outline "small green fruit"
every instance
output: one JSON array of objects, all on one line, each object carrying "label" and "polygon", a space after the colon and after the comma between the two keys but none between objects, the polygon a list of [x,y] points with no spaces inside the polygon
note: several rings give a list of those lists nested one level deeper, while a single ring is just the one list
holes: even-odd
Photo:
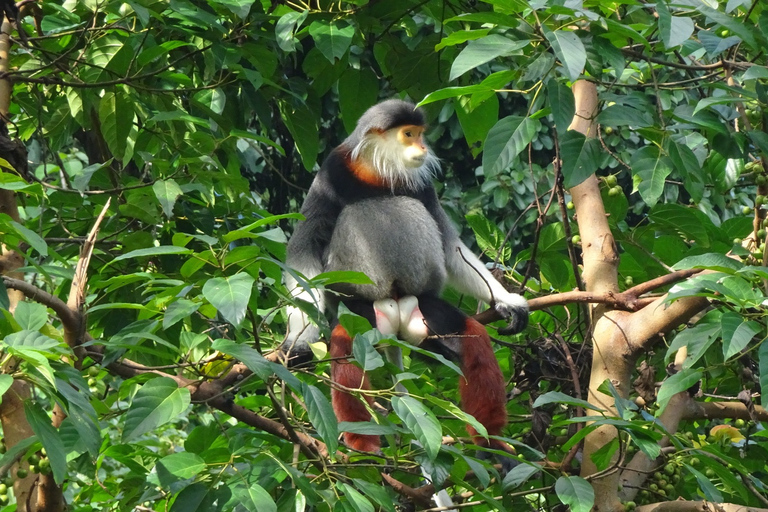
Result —
[{"label": "small green fruit", "polygon": [[21,468],[17,470],[16,475],[18,478],[22,479],[27,477],[29,473],[27,469]]},{"label": "small green fruit", "polygon": [[608,191],[608,195],[612,197],[615,197],[623,193],[623,189],[619,186],[612,186]]},{"label": "small green fruit", "polygon": [[613,187],[617,185],[617,177],[614,175],[609,175],[604,178],[606,183],[609,187]]},{"label": "small green fruit", "polygon": [[752,207],[746,206],[745,205],[742,209],[743,214],[746,215],[751,214],[753,210],[752,211]]},{"label": "small green fruit", "polygon": [[573,210],[575,207],[574,203],[571,201],[570,201],[566,204],[566,208],[570,210]]},{"label": "small green fruit", "polygon": [[625,285],[625,286],[630,287],[634,285],[634,280],[632,276],[627,276],[624,281]]},{"label": "small green fruit", "polygon": [[611,135],[614,131],[612,127],[610,126],[606,126],[603,131],[607,135]]},{"label": "small green fruit", "polygon": [[571,240],[574,245],[581,243],[581,237],[578,235],[574,235]]}]

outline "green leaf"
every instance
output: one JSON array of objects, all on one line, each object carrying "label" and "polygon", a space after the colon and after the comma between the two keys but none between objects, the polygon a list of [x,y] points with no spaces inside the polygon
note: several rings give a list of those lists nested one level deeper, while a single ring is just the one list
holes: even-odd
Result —
[{"label": "green leaf", "polygon": [[108,90],[101,98],[98,111],[102,134],[113,156],[124,164],[132,157],[132,149],[131,138],[135,136],[134,121],[134,102],[128,98],[121,92],[117,93]]},{"label": "green leaf", "polygon": [[477,30],[458,30],[442,38],[439,43],[435,46],[435,52],[439,51],[444,48],[449,46],[453,46],[485,37],[490,33],[490,29],[479,29]]},{"label": "green leaf", "polygon": [[304,383],[302,396],[303,396],[310,421],[326,444],[329,453],[334,454],[338,448],[338,438],[339,434],[338,425],[338,421],[331,404],[323,393],[317,387]]},{"label": "green leaf", "polygon": [[192,478],[205,471],[207,467],[205,461],[198,455],[187,452],[179,452],[164,457],[158,461],[155,467],[155,474],[150,476],[146,481],[167,488],[172,484],[181,480]]},{"label": "green leaf", "polygon": [[[735,329],[730,328],[726,329],[726,325],[723,324],[722,334],[723,338],[723,351],[724,359],[727,360],[736,355],[741,353],[741,351],[749,345],[749,343],[761,330],[760,324],[754,321],[744,321],[739,317],[739,321]],[[726,317],[729,312],[722,316]],[[737,316],[737,313],[731,313]]]},{"label": "green leaf", "polygon": [[52,426],[51,419],[40,405],[31,400],[24,401],[24,410],[27,421],[38,439],[46,450],[48,459],[50,460],[51,468],[56,483],[61,484],[67,476],[67,463],[66,459],[67,453],[65,449],[58,430]]},{"label": "green leaf", "polygon": [[671,376],[664,381],[658,392],[657,398],[657,402],[659,406],[659,412],[663,411],[669,401],[675,394],[687,391],[692,386],[701,380],[703,375],[700,370],[688,369],[683,370]]},{"label": "green leaf", "polygon": [[394,411],[403,421],[405,425],[414,435],[424,449],[430,460],[434,460],[439,452],[442,439],[442,431],[440,423],[431,411],[427,409],[417,400],[411,396],[407,395],[402,397],[397,396],[392,399],[392,406]]},{"label": "green leaf", "polygon": [[357,363],[362,367],[364,371],[371,371],[384,366],[384,361],[382,357],[376,349],[376,344],[380,341],[381,335],[375,331],[368,330],[367,332],[356,334],[353,341],[353,355]]},{"label": "green leaf", "polygon": [[298,42],[294,35],[308,15],[308,11],[299,12],[291,10],[280,18],[277,22],[275,28],[275,37],[279,47],[284,51],[289,53],[295,51],[295,47]]},{"label": "green leaf", "polygon": [[7,374],[0,374],[0,403],[2,403],[2,398],[6,391],[8,391],[13,383],[14,380],[12,376]]},{"label": "green leaf", "polygon": [[562,172],[564,180],[564,187],[567,189],[574,187],[593,175],[596,171],[601,160],[601,148],[598,140],[593,138],[588,138],[578,132],[572,130],[565,133],[560,142],[560,146],[562,162]]},{"label": "green leaf", "polygon": [[505,476],[502,483],[503,492],[508,492],[514,490],[535,475],[541,472],[542,468],[536,464],[527,464],[523,463],[516,466],[510,471]]},{"label": "green leaf", "polygon": [[513,40],[505,36],[498,34],[492,34],[480,39],[470,41],[467,45],[459,54],[453,62],[449,77],[449,81],[453,81],[468,71],[497,58],[501,56],[508,55],[525,47],[531,42],[527,40]]},{"label": "green leaf", "polygon": [[14,312],[14,317],[21,329],[35,331],[40,329],[48,322],[48,316],[46,307],[38,303],[26,301],[19,302]]},{"label": "green leaf", "polygon": [[752,100],[749,98],[740,98],[729,96],[719,96],[717,97],[709,97],[699,100],[694,109],[693,113],[694,115],[700,111],[713,105],[725,105],[739,103],[745,103]]},{"label": "green leaf", "polygon": [[317,20],[309,25],[309,33],[315,42],[316,46],[327,59],[332,63],[342,58],[346,53],[351,44],[355,32],[355,28],[347,23],[342,21],[336,21],[326,22]]},{"label": "green leaf", "polygon": [[702,0],[695,0],[693,3],[697,11],[710,19],[726,28],[739,37],[749,46],[754,50],[759,50],[759,45],[755,36],[755,32],[757,32],[757,28],[754,23],[745,23],[740,19],[736,17],[732,17],[717,10],[704,3]]},{"label": "green leaf", "polygon": [[658,148],[654,146],[645,146],[633,154],[630,160],[630,165],[632,169],[634,178],[640,182],[635,184],[638,191],[645,202],[651,207],[655,205],[663,193],[666,179],[672,171],[672,167],[669,158],[661,154]]},{"label": "green leaf", "polygon": [[641,111],[635,108],[623,105],[613,105],[606,108],[598,115],[597,122],[602,125],[619,126],[629,126],[636,128],[648,127],[653,125],[653,117],[647,112]]},{"label": "green leaf", "polygon": [[479,84],[476,85],[464,86],[448,87],[432,92],[419,102],[417,106],[421,106],[436,102],[441,100],[479,93],[486,92],[495,92],[492,88]]},{"label": "green leaf", "polygon": [[577,399],[563,393],[555,391],[551,391],[539,396],[535,401],[532,407],[536,408],[553,403],[565,404],[597,411],[600,412],[606,412],[605,410],[592,404],[585,400],[581,399]]},{"label": "green leaf", "polygon": [[293,137],[298,151],[301,157],[305,168],[310,171],[314,168],[319,150],[319,141],[316,117],[306,104],[303,104],[298,106],[290,105],[286,102],[280,102],[280,111],[286,126]]},{"label": "green leaf", "polygon": [[743,263],[720,253],[708,253],[703,255],[690,256],[682,259],[673,266],[674,270],[701,268],[732,273],[739,270],[744,267]]},{"label": "green leaf", "polygon": [[[758,354],[759,354],[759,381],[762,389],[768,389],[768,344],[764,340],[760,346]],[[761,396],[761,404],[765,409],[768,404],[768,393],[763,393]]]},{"label": "green leaf", "polygon": [[295,391],[300,392],[302,389],[302,382],[297,378],[286,368],[282,365],[269,362],[253,348],[245,344],[223,339],[216,339],[212,344],[212,349],[220,351],[233,357],[245,364],[249,369],[266,382],[275,374],[285,382]]},{"label": "green leaf", "polygon": [[696,478],[699,487],[707,500],[716,503],[721,503],[724,501],[722,495],[712,482],[711,479],[689,465],[687,464],[683,464],[686,469]]},{"label": "green leaf", "polygon": [[710,221],[707,217],[697,210],[677,204],[660,204],[653,207],[649,215],[650,220],[655,224],[662,226],[670,231],[679,233],[688,242],[695,242],[703,247],[709,247],[710,243],[709,236],[706,227],[706,223]]},{"label": "green leaf", "polygon": [[483,162],[483,169],[486,176],[492,176],[506,169],[511,165],[513,160],[532,140],[537,131],[538,123],[526,117],[509,116],[499,120],[489,132],[484,145]]},{"label": "green leaf", "polygon": [[12,220],[9,224],[14,227],[18,235],[40,254],[40,255],[44,257],[48,255],[48,248],[45,240],[36,233],[17,222]]},{"label": "green leaf", "polygon": [[666,48],[670,48],[678,46],[690,38],[694,30],[694,24],[692,19],[688,17],[682,17],[672,16],[664,0],[661,0],[656,3],[656,10],[659,16],[659,31]]},{"label": "green leaf", "polygon": [[35,330],[23,330],[8,335],[4,340],[8,347],[15,349],[24,349],[33,350],[39,352],[49,353],[55,347],[63,347],[63,342],[49,337]]},{"label": "green leaf", "polygon": [[119,261],[139,257],[156,256],[169,255],[190,254],[194,252],[191,249],[187,249],[182,247],[172,246],[160,246],[158,247],[151,247],[142,249],[138,249],[119,256],[113,260],[107,265]]},{"label": "green leaf", "polygon": [[219,312],[224,318],[236,327],[240,327],[245,316],[255,280],[250,274],[242,272],[229,277],[222,277],[209,279],[203,287],[202,291],[204,296]]},{"label": "green leaf", "polygon": [[575,99],[571,88],[553,79],[547,83],[547,94],[552,113],[557,130],[561,134],[565,134],[568,127],[572,121],[575,114]]},{"label": "green leaf", "polygon": [[277,512],[277,507],[274,501],[268,492],[262,487],[255,483],[250,483],[246,489],[241,488],[236,491],[236,495],[239,503],[248,510],[252,512]]},{"label": "green leaf", "polygon": [[346,504],[350,505],[350,509],[355,512],[375,512],[375,509],[367,498],[350,485],[343,482],[338,483],[339,488],[343,493],[347,500]]},{"label": "green leaf", "polygon": [[170,512],[210,512],[211,506],[209,492],[209,487],[201,483],[195,483],[183,489],[176,497],[170,509]]},{"label": "green leaf", "polygon": [[379,80],[373,71],[368,68],[359,69],[349,68],[338,80],[339,105],[341,112],[341,117],[347,132],[351,133],[354,129],[358,120],[367,109],[375,104],[379,93]]},{"label": "green leaf", "polygon": [[557,30],[553,32],[546,25],[542,25],[542,32],[549,42],[556,56],[565,68],[566,74],[571,81],[576,81],[583,71],[587,59],[586,49],[576,33],[569,31]]},{"label": "green leaf", "polygon": [[569,506],[572,512],[589,512],[592,508],[594,504],[594,491],[591,485],[587,481],[580,477],[574,476],[562,476],[556,481],[555,490],[558,497],[563,503]]},{"label": "green leaf", "polygon": [[200,308],[201,304],[185,299],[181,298],[169,304],[163,317],[163,329],[166,330],[180,321],[190,316]]},{"label": "green leaf", "polygon": [[181,189],[175,180],[171,179],[165,180],[157,180],[153,186],[153,190],[167,218],[171,218],[173,215],[173,208],[177,198],[183,194]]},{"label": "green leaf", "polygon": [[124,426],[122,438],[123,442],[128,442],[136,439],[142,435],[174,419],[186,410],[190,403],[190,393],[188,389],[179,387],[173,379],[164,377],[158,377],[147,381],[137,392],[130,407],[124,417]]}]

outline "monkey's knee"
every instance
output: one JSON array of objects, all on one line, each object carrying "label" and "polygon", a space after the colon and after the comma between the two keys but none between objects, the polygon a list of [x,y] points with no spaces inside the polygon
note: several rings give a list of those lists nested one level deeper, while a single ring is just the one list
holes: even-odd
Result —
[{"label": "monkey's knee", "polygon": [[414,296],[406,296],[398,300],[400,324],[400,337],[404,340],[415,345],[419,345],[429,334],[426,320],[419,307],[419,300]]},{"label": "monkey's knee", "polygon": [[375,327],[384,335],[397,335],[400,328],[400,318],[398,304],[394,299],[383,299],[373,302],[376,323]]}]

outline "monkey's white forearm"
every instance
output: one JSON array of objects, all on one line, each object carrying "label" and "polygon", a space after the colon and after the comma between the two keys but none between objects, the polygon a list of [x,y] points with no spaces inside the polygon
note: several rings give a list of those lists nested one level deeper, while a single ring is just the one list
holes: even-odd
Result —
[{"label": "monkey's white forearm", "polygon": [[[289,274],[285,274],[285,280],[286,288],[288,289],[292,297],[314,304],[320,313],[324,312],[325,303],[323,293],[319,290],[309,290],[299,285],[295,278]],[[309,334],[308,330],[314,331],[316,329],[312,324],[308,317],[302,310],[295,306],[288,306],[286,311],[288,319],[287,339],[295,339],[305,333]],[[310,279],[320,273],[319,269],[312,269],[303,271],[304,276]]]},{"label": "monkey's white forearm", "polygon": [[446,255],[446,261],[450,285],[458,291],[468,294],[482,301],[490,304],[498,302],[511,306],[527,308],[527,303],[522,296],[507,291],[493,276],[482,261],[476,256],[460,241],[456,240],[453,248],[449,248]]}]

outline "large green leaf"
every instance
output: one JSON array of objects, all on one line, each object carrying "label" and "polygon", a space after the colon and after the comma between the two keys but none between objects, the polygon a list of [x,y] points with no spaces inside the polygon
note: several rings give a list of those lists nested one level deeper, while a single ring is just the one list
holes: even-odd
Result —
[{"label": "large green leaf", "polygon": [[580,477],[574,476],[562,476],[555,482],[555,490],[559,499],[565,504],[569,506],[572,512],[589,512],[592,508],[594,504],[594,491],[591,485],[587,481]]},{"label": "large green leaf", "polygon": [[572,121],[575,113],[575,99],[573,93],[569,87],[553,79],[547,84],[547,95],[557,130],[560,134],[564,134]]},{"label": "large green leaf", "polygon": [[[758,351],[759,359],[759,382],[761,386],[761,389],[768,389],[768,343],[764,341],[760,346]],[[765,409],[768,405],[768,393],[763,393],[761,396],[761,404]]]},{"label": "large green leaf", "polygon": [[661,0],[656,3],[656,8],[659,18],[658,24],[660,33],[666,49],[678,46],[690,38],[694,30],[694,24],[692,19],[688,17],[684,17],[672,16],[666,4],[665,0]]},{"label": "large green leaf", "polygon": [[570,80],[576,81],[583,71],[587,57],[586,50],[578,35],[574,32],[561,30],[552,31],[544,25],[542,25],[542,32],[550,43],[555,54],[558,59],[564,66],[566,73]]},{"label": "large green leaf", "polygon": [[207,467],[205,461],[197,454],[186,452],[178,452],[164,457],[158,461],[155,467],[155,473],[147,481],[162,487],[167,488],[176,482],[192,478],[205,471]]},{"label": "large green leaf", "polygon": [[657,398],[657,402],[659,406],[659,412],[663,411],[669,401],[675,394],[684,392],[701,380],[703,375],[700,370],[690,369],[683,369],[683,370],[671,376],[664,381],[658,392]]},{"label": "large green leaf", "polygon": [[[723,314],[722,332],[723,342],[722,348],[724,359],[727,360],[741,352],[758,333],[762,330],[760,324],[754,321],[744,321],[741,316],[733,312],[727,312]],[[732,317],[736,322],[725,322]]]},{"label": "large green leaf", "polygon": [[51,419],[41,406],[35,402],[27,399],[24,403],[25,416],[32,430],[42,444],[46,451],[54,478],[57,484],[61,484],[67,476],[67,463],[66,458],[67,454],[60,436],[58,430],[52,426]]},{"label": "large green leaf", "polygon": [[710,222],[707,217],[696,210],[677,204],[659,204],[652,208],[649,217],[652,222],[661,226],[672,232],[677,232],[688,242],[695,242],[703,247],[709,247],[710,244],[709,235],[706,228],[706,223]]},{"label": "large green leaf", "polygon": [[450,73],[449,80],[452,81],[459,77],[468,71],[488,62],[501,56],[508,55],[525,47],[531,42],[527,40],[513,40],[505,36],[498,34],[491,34],[483,38],[471,41],[466,46],[454,60]]},{"label": "large green leaf", "polygon": [[630,162],[636,187],[642,198],[649,206],[654,206],[657,202],[663,193],[666,179],[672,171],[672,165],[670,160],[667,156],[663,155],[657,147],[653,146],[645,146],[631,156]]},{"label": "large green leaf", "polygon": [[240,505],[250,512],[277,512],[277,507],[274,501],[268,492],[261,486],[255,483],[246,483],[246,486],[237,486],[234,491]]},{"label": "large green leaf", "polygon": [[22,329],[33,331],[41,329],[48,322],[48,315],[46,307],[41,304],[26,301],[22,301],[17,306],[14,312],[14,318]]},{"label": "large green leaf", "polygon": [[484,173],[488,176],[492,176],[504,170],[510,166],[514,158],[525,149],[537,132],[537,123],[527,117],[509,116],[500,120],[489,132],[484,145],[483,162]]},{"label": "large green leaf", "polygon": [[310,421],[326,444],[329,453],[335,453],[338,447],[338,421],[331,405],[326,396],[316,387],[308,384],[304,384],[303,389],[303,396],[307,411]]},{"label": "large green leaf", "polygon": [[350,485],[339,481],[339,488],[343,493],[347,500],[346,504],[349,505],[350,509],[355,512],[375,512],[375,508],[366,497]]},{"label": "large green leaf", "polygon": [[250,274],[242,272],[229,277],[222,277],[209,279],[205,284],[202,291],[205,297],[219,312],[224,318],[238,328],[245,317],[246,312],[255,280]]},{"label": "large green leaf", "polygon": [[344,126],[347,132],[353,131],[358,120],[365,111],[376,103],[379,91],[379,81],[375,74],[368,68],[359,69],[349,68],[338,80],[339,105]]},{"label": "large green leaf", "polygon": [[190,393],[188,389],[179,387],[172,378],[160,377],[149,380],[139,389],[134,398],[124,417],[123,442],[128,442],[136,439],[140,436],[174,419],[187,409],[190,403]]},{"label": "large green leaf", "polygon": [[329,22],[319,21],[315,21],[309,25],[309,32],[314,40],[317,47],[328,60],[332,63],[342,58],[350,46],[353,37],[355,33],[355,28],[343,21],[333,21]]},{"label": "large green leaf", "polygon": [[560,151],[562,162],[562,166],[561,170],[563,175],[565,189],[571,188],[581,183],[595,173],[601,160],[600,155],[601,148],[598,139],[584,137],[583,134],[572,130],[565,133],[560,142]]},{"label": "large green leaf", "polygon": [[315,166],[319,148],[319,142],[318,131],[315,114],[304,104],[297,106],[290,105],[286,102],[280,103],[280,111],[284,122],[293,137],[298,151],[300,155],[305,168],[311,171]]},{"label": "large green leaf", "polygon": [[392,398],[392,406],[394,411],[403,421],[405,425],[414,435],[424,449],[428,457],[432,460],[436,458],[439,451],[442,440],[442,429],[440,423],[431,411],[423,406],[418,400],[411,396],[407,395],[402,397],[397,396]]},{"label": "large green leaf", "polygon": [[99,118],[102,134],[113,156],[124,164],[132,157],[133,142],[136,132],[134,125],[134,102],[118,89],[118,92],[109,91],[104,94],[99,104]]},{"label": "large green leaf", "polygon": [[176,181],[172,179],[165,180],[157,180],[152,187],[155,194],[156,195],[166,217],[170,218],[173,214],[173,208],[179,196],[181,196],[183,192]]},{"label": "large green leaf", "polygon": [[121,255],[115,258],[112,262],[115,262],[127,259],[139,257],[154,256],[169,255],[190,254],[194,251],[183,247],[171,246],[160,246],[156,247],[151,247],[143,249],[138,249]]},{"label": "large green leaf", "polygon": [[282,16],[277,22],[275,28],[275,38],[279,47],[286,52],[293,52],[298,42],[294,35],[308,15],[307,11],[300,12],[291,10]]}]

